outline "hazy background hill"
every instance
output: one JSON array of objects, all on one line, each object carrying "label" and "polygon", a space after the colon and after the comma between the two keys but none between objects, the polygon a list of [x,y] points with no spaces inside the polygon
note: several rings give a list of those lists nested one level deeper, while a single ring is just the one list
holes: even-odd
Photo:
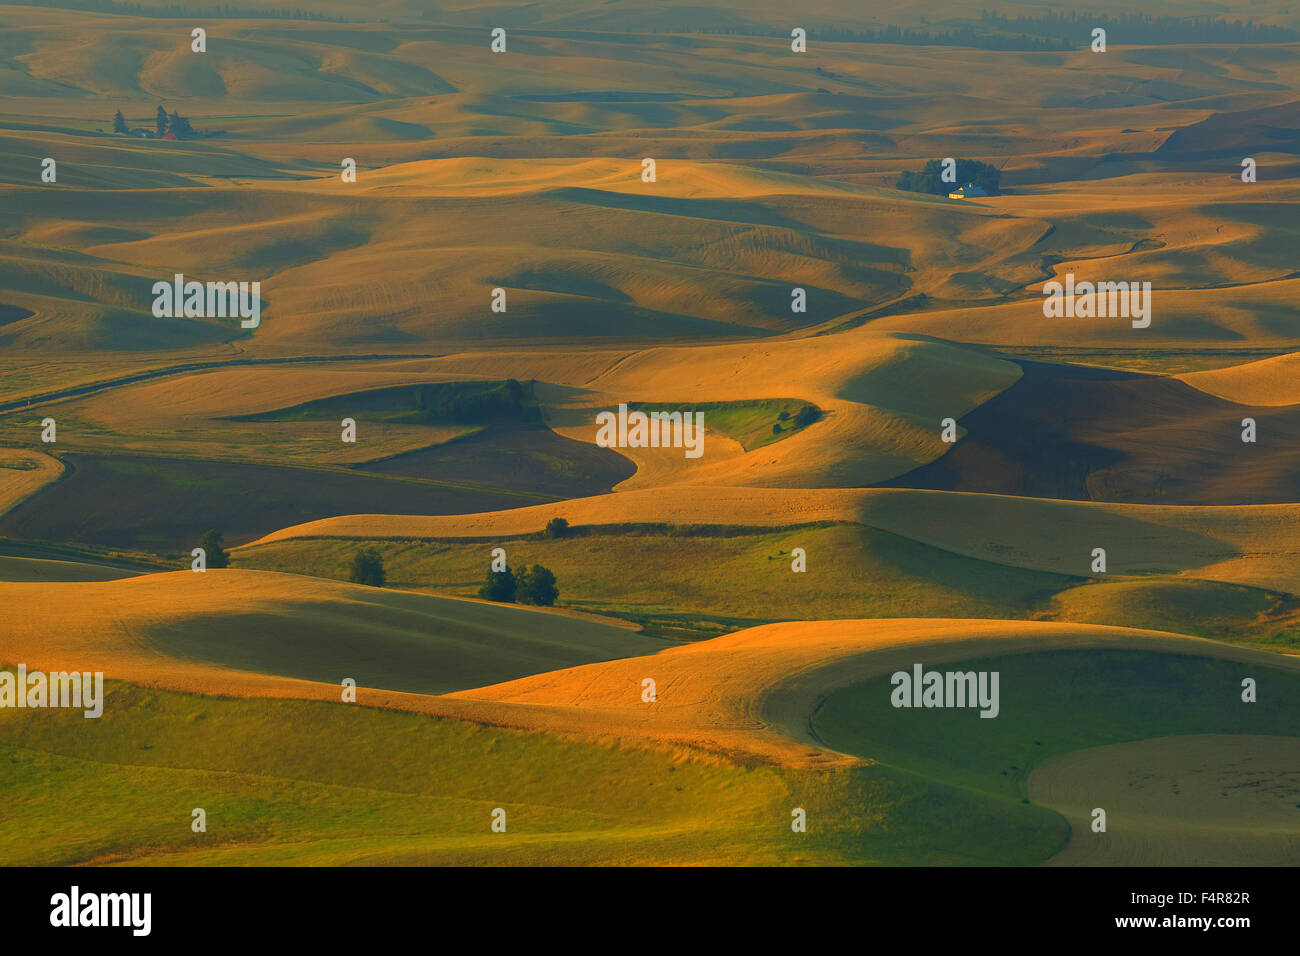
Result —
[{"label": "hazy background hill", "polygon": [[[1168,291],[1232,288],[1215,299],[1201,297],[1176,334],[1208,344],[1237,339],[1243,305],[1257,314],[1293,297],[1285,245],[1263,237],[1294,219],[1294,195],[1276,187],[1295,178],[1297,43],[1266,32],[1225,43],[1228,25],[1205,26],[1205,44],[1174,47],[1131,43],[1118,4],[1095,8],[1111,27],[1110,52],[1095,55],[1081,42],[1060,51],[979,49],[947,29],[996,38],[1023,15],[1048,32],[1076,27],[1022,4],[985,19],[973,5],[905,6],[864,21],[851,4],[825,3],[796,15],[773,3],[734,13],[675,4],[519,5],[491,9],[392,3],[357,10],[340,3],[303,8],[328,19],[279,18],[276,5],[174,8],[89,3],[0,7],[0,177],[7,216],[0,232],[0,340],[10,361],[119,351],[128,367],[156,361],[145,352],[204,355],[432,351],[479,342],[678,341],[775,334],[874,317],[1026,301],[1055,266],[1095,258],[1154,277]],[[151,282],[175,273],[262,281],[266,321],[253,333],[210,320],[155,320],[149,313]],[[892,189],[899,173],[945,154],[979,158],[1001,168],[1007,198],[996,207],[957,204]],[[180,143],[111,134],[114,109],[134,128],[149,128],[158,103],[189,117],[201,137]],[[850,24],[920,28],[922,19],[942,45],[851,40]],[[1247,148],[1265,168],[1249,192],[1232,186],[1233,168]],[[1249,5],[1251,24],[1290,28],[1281,6]],[[810,29],[810,53],[791,54],[787,32],[794,20]],[[511,30],[507,56],[489,52],[487,28],[500,22]],[[946,319],[922,318],[900,326],[958,338]],[[196,16],[207,24],[208,53],[191,54],[188,33]],[[44,156],[59,160],[58,184],[38,182]],[[509,291],[508,313],[488,310],[493,287]],[[359,182],[339,182],[342,158],[357,160]],[[642,157],[659,161],[657,183],[640,181]],[[807,289],[808,311],[791,313],[790,289]],[[1285,323],[1268,324],[1273,343],[1297,341]],[[1184,27],[1201,11],[1178,6]]]}]

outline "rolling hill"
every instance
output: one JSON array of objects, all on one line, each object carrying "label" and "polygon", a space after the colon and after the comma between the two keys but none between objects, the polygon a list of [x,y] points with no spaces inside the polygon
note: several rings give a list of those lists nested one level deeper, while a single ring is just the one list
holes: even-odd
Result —
[{"label": "rolling hill", "polygon": [[[108,695],[95,721],[66,708],[0,708],[0,863],[24,865],[1288,865],[1300,854],[1295,765],[1300,709],[1300,272],[1296,268],[1300,14],[1281,0],[1164,0],[1148,9],[1099,0],[1084,14],[1024,0],[992,12],[966,0],[884,5],[555,0],[552,4],[311,0],[299,10],[268,0],[181,8],[151,0],[0,2],[0,668],[103,672]],[[892,673],[918,664],[1000,674],[998,720],[959,707],[891,707]],[[1147,282],[1151,322],[1047,314],[1050,282]],[[153,284],[181,275],[199,282],[257,283],[261,324],[199,309],[155,316]],[[603,444],[599,415],[621,409],[702,414],[702,446]],[[539,609],[475,599],[497,547],[515,570],[540,563],[557,575],[558,607]],[[953,198],[900,188],[947,158],[979,162],[989,195]],[[234,567],[192,573],[189,552],[209,529],[224,535]],[[348,582],[360,549],[379,552],[387,587]],[[1105,54],[1088,48],[1096,24],[1110,34]],[[207,808],[208,831],[189,829],[192,808]],[[1095,806],[1110,814],[1105,834],[1089,828]]]}]

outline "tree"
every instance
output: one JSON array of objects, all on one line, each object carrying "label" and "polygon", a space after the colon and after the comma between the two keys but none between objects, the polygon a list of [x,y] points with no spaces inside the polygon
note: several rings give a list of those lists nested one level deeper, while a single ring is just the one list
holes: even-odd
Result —
[{"label": "tree", "polygon": [[553,606],[559,594],[554,573],[542,566],[534,564],[531,568],[527,568],[521,571],[518,577],[518,599],[520,603],[541,606]]},{"label": "tree", "polygon": [[478,593],[480,598],[505,603],[513,603],[516,599],[518,583],[514,574],[509,568],[499,572],[492,570],[490,566],[486,575],[485,582],[480,588]]},{"label": "tree", "polygon": [[997,168],[987,164],[977,164],[980,168],[976,171],[971,180],[974,185],[983,189],[992,196],[999,192],[1000,172]]},{"label": "tree", "polygon": [[517,417],[523,409],[525,404],[525,392],[521,383],[514,379],[508,379],[504,385],[502,391],[502,401],[506,411],[511,417]]},{"label": "tree", "polygon": [[203,535],[200,542],[200,547],[204,549],[206,566],[209,569],[227,568],[229,564],[229,555],[222,547],[223,535],[215,530],[210,530]]},{"label": "tree", "polygon": [[179,115],[176,111],[171,114],[169,125],[169,131],[179,139],[183,139],[191,137],[195,135],[195,131],[187,118]]},{"label": "tree", "polygon": [[567,520],[561,517],[555,517],[548,522],[545,528],[545,537],[554,539],[567,537],[570,530]]},{"label": "tree", "polygon": [[385,583],[385,575],[382,556],[375,547],[359,550],[354,556],[350,570],[350,580],[354,583],[376,587],[383,587]]},{"label": "tree", "polygon": [[116,111],[113,121],[113,129],[115,133],[124,134],[128,132],[128,128],[124,117],[120,109]]},{"label": "tree", "polygon": [[815,422],[821,417],[821,412],[816,406],[810,405],[804,405],[799,410],[794,417],[793,423],[796,428],[802,428]]},{"label": "tree", "polygon": [[167,132],[168,122],[168,117],[166,112],[162,105],[158,105],[156,112],[156,125],[157,133],[160,137]]},{"label": "tree", "polygon": [[997,194],[999,187],[1000,171],[992,165],[970,159],[956,159],[955,182],[945,182],[942,175],[944,166],[940,160],[930,160],[920,172],[904,171],[897,182],[897,189],[940,195],[946,195],[967,184],[978,186],[991,195]]}]

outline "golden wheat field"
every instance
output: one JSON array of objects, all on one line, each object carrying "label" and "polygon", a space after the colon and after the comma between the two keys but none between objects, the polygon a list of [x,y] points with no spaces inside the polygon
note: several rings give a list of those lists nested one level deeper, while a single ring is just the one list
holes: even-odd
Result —
[{"label": "golden wheat field", "polygon": [[[974,4],[965,0],[848,3],[398,0],[163,4],[157,0],[0,1],[0,766],[0,863],[7,867],[168,868],[159,900],[199,869],[278,867],[301,875],[349,867],[858,867],[928,920],[965,897],[1010,928],[1081,897],[1093,922],[1134,914],[1168,871],[1199,891],[1225,872],[1263,880],[1300,859],[1300,11],[1280,0]],[[964,867],[991,868],[977,886],[925,882]],[[339,877],[348,893],[394,886],[377,868],[373,884]],[[53,899],[52,926],[89,925]]]}]

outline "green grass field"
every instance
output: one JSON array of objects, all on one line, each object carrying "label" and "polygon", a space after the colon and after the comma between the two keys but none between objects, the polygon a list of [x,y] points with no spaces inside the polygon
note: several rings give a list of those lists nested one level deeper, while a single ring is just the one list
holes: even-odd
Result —
[{"label": "green grass field", "polygon": [[[740,627],[777,620],[908,616],[1017,617],[1046,597],[1081,580],[1059,575],[1004,567],[957,555],[879,530],[855,525],[834,525],[787,530],[720,534],[664,533],[663,529],[642,529],[640,533],[600,533],[556,540],[529,538],[484,542],[376,542],[393,585],[461,595],[476,595],[495,547],[505,547],[511,566],[540,563],[557,574],[561,605],[622,617],[684,636],[711,636]],[[235,566],[343,578],[359,543],[336,539],[309,539],[273,543],[239,551],[232,560]],[[791,571],[792,548],[807,550],[807,572]]]},{"label": "green grass field", "polygon": [[[0,853],[9,863],[328,864],[745,864],[1034,863],[1049,856],[1065,841],[1064,821],[1049,811],[1015,806],[874,765],[820,775],[698,762],[651,750],[622,748],[347,705],[285,701],[220,699],[109,684],[104,716],[92,721],[66,711],[0,711],[0,757],[7,769],[0,783],[6,812],[0,824]],[[490,813],[498,806],[507,811],[507,833],[490,832]],[[207,812],[207,833],[192,833],[190,813],[197,806]],[[791,810],[807,810],[808,833],[791,832]]]},{"label": "green grass field", "polygon": [[[717,432],[736,441],[748,452],[787,437],[801,430],[822,416],[821,410],[805,402],[794,399],[769,399],[760,401],[719,402],[664,405],[668,410],[686,413],[703,413],[706,430]],[[629,409],[640,409],[649,412],[661,409],[655,403],[637,402],[628,404]],[[811,409],[807,420],[800,421],[797,416],[804,407]]]},{"label": "green grass field", "polygon": [[[1254,588],[1177,577],[1094,582],[1083,578],[1016,568],[964,556],[872,527],[838,524],[769,531],[649,527],[575,529],[575,537],[555,540],[535,537],[482,541],[376,541],[393,585],[459,595],[476,595],[494,547],[505,547],[511,564],[540,563],[557,573],[562,605],[625,618],[671,636],[694,638],[779,620],[879,617],[938,617],[1035,618],[1151,628],[1290,650],[1300,646],[1300,606],[1289,596]],[[340,539],[296,539],[244,549],[234,555],[235,566],[345,579],[352,556],[363,543]],[[807,552],[807,572],[791,572],[791,550],[799,546]]]},{"label": "green grass field", "polygon": [[[813,721],[825,742],[879,763],[819,773],[698,761],[654,750],[614,746],[341,704],[211,698],[110,683],[103,718],[91,722],[68,710],[0,711],[0,759],[7,760],[0,852],[13,863],[149,862],[191,864],[519,863],[1034,864],[1062,849],[1070,828],[1059,814],[1027,802],[1028,772],[1052,756],[1112,742],[1197,733],[1287,734],[1300,725],[1300,676],[1251,667],[1262,691],[1259,705],[1238,702],[1242,665],[1203,658],[1133,652],[1061,651],[965,661],[960,668],[1001,671],[1002,713],[989,721],[970,711],[892,709],[886,678],[832,694]],[[490,813],[498,806],[507,810],[507,833],[490,832]],[[206,809],[208,831],[197,835],[189,827],[193,807]],[[795,806],[809,814],[806,835],[789,830]]]},{"label": "green grass field", "polygon": [[1293,596],[1257,588],[1177,577],[1089,583],[1062,591],[1050,601],[1052,618],[1083,623],[1117,624],[1269,646],[1285,653],[1300,653],[1300,600]]}]

